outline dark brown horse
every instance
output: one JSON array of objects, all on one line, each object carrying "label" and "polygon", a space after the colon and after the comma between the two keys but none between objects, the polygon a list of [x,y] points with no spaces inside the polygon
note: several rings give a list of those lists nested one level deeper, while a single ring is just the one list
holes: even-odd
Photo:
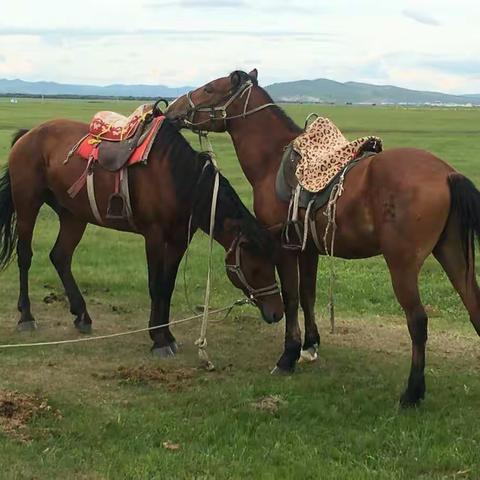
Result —
[{"label": "dark brown horse", "polygon": [[[84,233],[87,223],[96,223],[84,189],[73,200],[67,193],[68,188],[76,181],[85,169],[85,160],[76,155],[64,164],[67,153],[74,144],[88,132],[88,125],[76,121],[56,120],[45,123],[30,131],[21,131],[15,136],[7,170],[0,183],[0,267],[5,267],[14,253],[16,242],[20,277],[20,292],[18,307],[21,314],[18,329],[35,329],[35,321],[31,313],[28,289],[28,274],[32,257],[31,240],[38,212],[43,203],[47,203],[59,215],[60,231],[50,256],[63,284],[70,303],[71,313],[76,316],[75,325],[81,332],[90,332],[92,322],[71,271],[72,256]],[[148,283],[151,300],[150,326],[168,325],[171,298],[179,264],[189,242],[188,235],[189,218],[193,208],[192,233],[198,228],[209,232],[210,208],[215,170],[208,155],[195,152],[181,134],[166,119],[155,140],[146,166],[131,166],[129,175],[134,227],[124,220],[103,220],[106,227],[140,234],[144,237],[148,264]],[[225,261],[229,266],[228,275],[233,284],[244,291],[260,309],[266,322],[278,321],[283,315],[283,305],[279,290],[275,285],[275,268],[269,234],[249,212],[227,180],[220,176],[217,213],[215,219],[214,237],[227,251]],[[114,187],[114,175],[97,167],[95,173],[95,186],[99,211],[106,212],[108,198]],[[153,342],[152,351],[160,356],[172,356],[177,349],[174,337],[167,327],[149,331]]]},{"label": "dark brown horse", "polygon": [[[480,334],[480,293],[475,277],[473,236],[480,234],[480,193],[470,181],[444,162],[428,152],[408,147],[385,151],[361,161],[346,176],[343,195],[339,198],[337,208],[337,226],[334,255],[343,258],[365,258],[382,254],[387,262],[395,294],[405,313],[412,342],[412,363],[407,388],[401,398],[402,406],[416,405],[425,395],[424,369],[427,334],[427,316],[419,295],[418,276],[425,259],[432,253],[442,266],[467,309],[476,331]],[[256,69],[248,74],[240,71],[208,83],[173,102],[166,115],[183,127],[216,132],[229,131],[242,168],[253,189],[255,214],[268,227],[286,222],[288,205],[276,196],[275,181],[284,148],[302,131],[272,100],[265,90],[258,86]],[[299,299],[305,315],[305,350],[319,343],[314,311],[317,266],[319,253],[311,238],[303,254],[284,251],[278,263],[286,314],[285,350],[277,364],[278,369],[292,371],[301,352],[301,337],[297,314]],[[317,236],[323,238],[327,220],[322,209],[316,213]]]}]

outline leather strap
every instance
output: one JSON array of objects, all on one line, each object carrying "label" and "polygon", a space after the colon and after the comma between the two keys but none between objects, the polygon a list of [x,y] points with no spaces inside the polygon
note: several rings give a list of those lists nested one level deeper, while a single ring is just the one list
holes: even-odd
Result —
[{"label": "leather strap", "polygon": [[130,191],[129,193],[128,171],[128,166],[121,171],[120,190],[124,198],[127,218],[132,228],[136,229],[133,219],[133,212],[131,204]]},{"label": "leather strap", "polygon": [[90,205],[93,214],[96,220],[99,225],[103,225],[103,222],[99,212],[95,198],[94,183],[94,174],[93,170],[88,172],[86,181],[87,185],[87,192]]}]

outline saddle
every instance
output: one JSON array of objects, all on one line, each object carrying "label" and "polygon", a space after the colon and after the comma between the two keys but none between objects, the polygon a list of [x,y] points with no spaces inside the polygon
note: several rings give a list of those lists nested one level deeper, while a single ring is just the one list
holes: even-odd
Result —
[{"label": "saddle", "polygon": [[[276,179],[276,192],[280,199],[290,202],[288,218],[284,228],[282,239],[284,248],[293,249],[305,249],[308,224],[315,217],[315,213],[328,202],[333,191],[346,175],[359,161],[382,151],[382,140],[374,136],[362,137],[350,142],[346,139],[337,127],[327,118],[319,117],[286,147]],[[303,226],[298,221],[298,208],[308,209]],[[315,233],[312,225],[312,234]],[[319,242],[314,237],[315,243]]]},{"label": "saddle", "polygon": [[108,201],[106,218],[112,220],[121,220],[126,219],[132,224],[132,214],[128,184],[128,167],[136,163],[146,164],[153,143],[165,117],[153,104],[140,105],[128,118],[115,112],[102,111],[95,114],[89,125],[89,133],[80,139],[70,150],[64,163],[68,163],[71,156],[76,153],[87,161],[87,165],[83,175],[67,190],[71,198],[75,197],[83,187],[87,183],[87,191],[92,211],[98,223],[104,224],[95,201],[93,181],[94,168],[96,164],[115,175],[115,188]]}]

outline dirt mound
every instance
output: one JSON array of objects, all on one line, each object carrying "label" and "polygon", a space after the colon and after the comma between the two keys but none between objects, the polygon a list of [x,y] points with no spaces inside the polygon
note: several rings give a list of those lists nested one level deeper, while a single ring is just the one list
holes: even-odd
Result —
[{"label": "dirt mound", "polygon": [[14,391],[10,391],[0,390],[0,430],[9,435],[27,442],[30,438],[27,427],[30,420],[35,416],[49,414],[61,419],[61,413],[49,405],[47,400],[34,395],[25,394]]},{"label": "dirt mound", "polygon": [[269,395],[261,398],[250,404],[254,409],[267,412],[273,414],[277,413],[281,405],[287,402],[277,395]]},{"label": "dirt mound", "polygon": [[95,377],[103,379],[119,379],[122,383],[135,384],[160,384],[165,385],[168,389],[173,391],[181,389],[189,385],[194,377],[194,375],[197,370],[193,368],[166,369],[159,367],[150,367],[142,365],[134,368],[121,366],[112,374],[108,374],[102,375],[94,374]]}]

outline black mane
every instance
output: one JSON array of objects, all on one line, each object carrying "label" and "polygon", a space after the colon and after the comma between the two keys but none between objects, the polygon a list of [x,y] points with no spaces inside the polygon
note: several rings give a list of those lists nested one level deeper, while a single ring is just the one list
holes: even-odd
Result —
[{"label": "black mane", "polygon": [[288,127],[293,133],[297,133],[299,134],[303,133],[303,129],[299,127],[289,115],[277,104],[274,101],[267,91],[261,87],[260,87],[266,99],[266,103],[275,103],[275,106],[271,107],[270,110],[275,116],[286,123]]},{"label": "black mane", "polygon": [[[215,176],[215,170],[208,153],[195,151],[179,131],[173,126],[169,120],[165,119],[156,141],[159,154],[168,156],[169,164],[177,195],[179,201],[188,205],[193,211],[192,221],[194,228],[198,227],[208,233],[209,231],[211,202]],[[222,231],[225,219],[239,220],[240,225],[239,230],[246,237],[250,248],[260,255],[271,255],[270,236],[268,232],[256,219],[245,206],[227,179],[220,173],[217,209],[214,229],[216,234]]]}]

